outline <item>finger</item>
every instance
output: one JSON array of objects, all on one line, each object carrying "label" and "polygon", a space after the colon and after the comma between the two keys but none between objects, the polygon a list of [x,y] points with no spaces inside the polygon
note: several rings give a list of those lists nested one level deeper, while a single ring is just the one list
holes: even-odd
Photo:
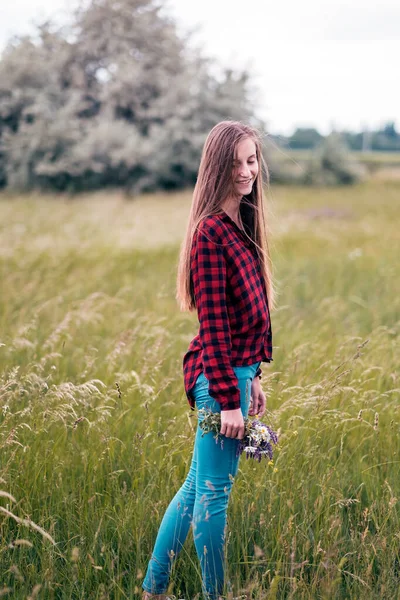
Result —
[{"label": "finger", "polygon": [[248,414],[250,415],[254,415],[255,413],[256,403],[256,399],[253,397],[251,397],[251,402],[250,402]]},{"label": "finger", "polygon": [[261,408],[264,414],[266,410],[266,398],[265,394],[262,394],[261,397]]},{"label": "finger", "polygon": [[265,414],[266,410],[266,408],[265,403],[260,403],[259,414],[260,418],[261,417]]},{"label": "finger", "polygon": [[238,439],[238,438],[240,431],[240,427],[234,427],[232,430],[232,438],[237,439]]},{"label": "finger", "polygon": [[249,414],[252,415],[256,415],[258,414],[259,406],[258,400],[255,399],[254,402],[251,407],[251,411],[249,411]]},{"label": "finger", "polygon": [[238,439],[238,435],[239,435],[240,428],[236,426],[237,427],[232,427],[231,436],[234,439]]},{"label": "finger", "polygon": [[232,426],[230,426],[229,423],[226,427],[225,434],[226,437],[232,437]]}]

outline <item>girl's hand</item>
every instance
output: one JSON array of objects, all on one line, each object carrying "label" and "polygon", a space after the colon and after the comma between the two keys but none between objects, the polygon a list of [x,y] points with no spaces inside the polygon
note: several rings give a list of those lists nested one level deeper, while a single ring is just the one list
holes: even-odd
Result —
[{"label": "girl's hand", "polygon": [[242,412],[240,407],[239,409],[221,411],[221,426],[220,433],[230,438],[241,439],[244,437],[244,421]]},{"label": "girl's hand", "polygon": [[251,401],[248,415],[251,416],[257,415],[261,418],[265,414],[266,408],[266,398],[264,392],[262,391],[259,377],[255,377],[252,382],[251,391]]}]

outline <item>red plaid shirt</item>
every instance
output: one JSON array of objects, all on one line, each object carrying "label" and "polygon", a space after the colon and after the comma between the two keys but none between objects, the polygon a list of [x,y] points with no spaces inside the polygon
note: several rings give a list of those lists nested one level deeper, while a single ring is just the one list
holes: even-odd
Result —
[{"label": "red plaid shirt", "polygon": [[232,366],[248,366],[259,361],[272,362],[272,334],[265,282],[262,276],[257,251],[253,243],[224,211],[223,213],[204,218],[194,236],[191,251],[191,276],[200,327],[197,335],[191,342],[183,360],[184,386],[190,406],[194,410],[195,402],[190,392],[202,370],[209,382],[209,394],[219,402],[223,411],[240,408],[240,393],[236,376]]}]

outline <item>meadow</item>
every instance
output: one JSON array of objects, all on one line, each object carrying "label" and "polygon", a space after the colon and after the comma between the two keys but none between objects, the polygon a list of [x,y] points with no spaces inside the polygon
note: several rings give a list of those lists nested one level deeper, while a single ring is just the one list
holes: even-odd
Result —
[{"label": "meadow", "polygon": [[[142,196],[129,201],[116,191],[76,197],[0,196],[0,597],[18,599],[139,599],[142,580],[163,512],[189,469],[197,415],[190,410],[183,390],[182,357],[198,328],[197,315],[179,312],[175,299],[176,265],[191,198],[191,192]],[[400,460],[399,369],[400,291],[399,182],[372,181],[350,188],[319,189],[273,186],[267,194],[273,265],[279,300],[272,315],[274,362],[262,366],[268,410],[264,418],[279,434],[280,442],[272,464],[241,459],[228,510],[227,568],[232,587],[227,596],[260,599],[400,599]],[[173,568],[169,592],[179,598],[200,598],[199,568],[191,533]]]}]

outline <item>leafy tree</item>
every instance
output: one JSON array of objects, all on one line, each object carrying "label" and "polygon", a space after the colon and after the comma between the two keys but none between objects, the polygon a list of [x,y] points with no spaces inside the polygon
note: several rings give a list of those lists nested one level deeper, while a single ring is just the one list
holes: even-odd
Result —
[{"label": "leafy tree", "polygon": [[314,128],[297,128],[295,132],[290,137],[288,141],[289,143],[289,147],[293,149],[312,149],[318,146],[323,139],[323,136]]},{"label": "leafy tree", "polygon": [[384,126],[383,130],[383,134],[389,139],[395,140],[399,140],[399,135],[396,130],[394,122],[389,122]]},{"label": "leafy tree", "polygon": [[376,132],[373,132],[371,142],[371,149],[375,150],[384,151],[400,151],[400,135],[397,133],[394,122],[389,122],[380,130]]},{"label": "leafy tree", "polygon": [[88,6],[77,11],[69,28],[54,29],[48,22],[42,25],[34,38],[20,38],[10,43],[0,62],[0,134],[4,149],[3,169],[10,189],[46,188],[75,191],[103,186],[122,186],[132,192],[162,187],[171,188],[194,183],[202,146],[209,129],[217,122],[226,118],[254,120],[253,108],[249,100],[247,74],[225,70],[218,78],[212,75],[211,62],[188,51],[183,40],[177,34],[174,24],[152,0],[92,0]]}]

